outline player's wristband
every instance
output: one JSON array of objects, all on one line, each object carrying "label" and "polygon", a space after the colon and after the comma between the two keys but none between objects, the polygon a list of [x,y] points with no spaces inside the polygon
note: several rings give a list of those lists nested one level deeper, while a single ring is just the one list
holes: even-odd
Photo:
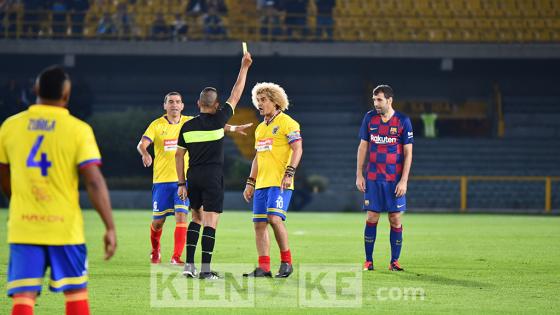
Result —
[{"label": "player's wristband", "polygon": [[285,176],[288,177],[294,177],[296,169],[295,167],[291,166],[287,166],[285,172]]},{"label": "player's wristband", "polygon": [[248,179],[247,177],[246,184],[250,186],[255,187],[256,181],[254,178],[250,177]]},{"label": "player's wristband", "polygon": [[186,186],[186,182],[180,182],[176,185],[181,186]]}]

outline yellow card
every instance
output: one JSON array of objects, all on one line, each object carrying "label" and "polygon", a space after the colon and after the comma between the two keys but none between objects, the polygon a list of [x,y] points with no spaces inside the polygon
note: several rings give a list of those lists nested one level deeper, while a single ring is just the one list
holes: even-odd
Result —
[{"label": "yellow card", "polygon": [[247,43],[246,42],[242,42],[242,46],[243,54],[244,55],[248,52],[247,45]]}]

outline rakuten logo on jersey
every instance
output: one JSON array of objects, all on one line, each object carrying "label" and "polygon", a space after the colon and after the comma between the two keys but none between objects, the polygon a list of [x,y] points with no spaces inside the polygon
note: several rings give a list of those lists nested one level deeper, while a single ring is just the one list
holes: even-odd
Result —
[{"label": "rakuten logo on jersey", "polygon": [[382,137],[378,135],[371,135],[370,137],[371,141],[375,143],[376,144],[393,144],[397,143],[397,138],[392,138],[385,136]]}]

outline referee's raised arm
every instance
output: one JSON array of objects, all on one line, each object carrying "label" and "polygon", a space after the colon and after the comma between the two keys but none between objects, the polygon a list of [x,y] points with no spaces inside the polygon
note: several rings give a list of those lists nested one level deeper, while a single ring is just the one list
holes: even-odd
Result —
[{"label": "referee's raised arm", "polygon": [[227,101],[231,106],[234,111],[236,106],[240,99],[245,86],[248,70],[252,63],[251,55],[247,51],[244,55],[242,59],[240,71],[235,84],[229,97]]}]

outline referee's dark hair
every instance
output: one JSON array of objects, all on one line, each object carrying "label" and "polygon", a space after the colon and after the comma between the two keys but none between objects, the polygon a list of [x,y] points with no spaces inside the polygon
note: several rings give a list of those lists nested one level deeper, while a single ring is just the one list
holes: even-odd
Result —
[{"label": "referee's dark hair", "polygon": [[59,100],[63,98],[64,84],[66,81],[70,81],[70,77],[61,66],[57,65],[52,65],[43,70],[38,76],[36,81],[37,87],[37,96],[43,99],[50,100]]},{"label": "referee's dark hair", "polygon": [[373,89],[373,95],[378,95],[379,93],[383,93],[386,99],[388,99],[394,97],[394,93],[392,88],[388,85],[380,85]]},{"label": "referee's dark hair", "polygon": [[201,105],[202,106],[209,107],[214,105],[218,100],[218,98],[217,89],[213,87],[205,87],[200,94],[199,100]]}]

